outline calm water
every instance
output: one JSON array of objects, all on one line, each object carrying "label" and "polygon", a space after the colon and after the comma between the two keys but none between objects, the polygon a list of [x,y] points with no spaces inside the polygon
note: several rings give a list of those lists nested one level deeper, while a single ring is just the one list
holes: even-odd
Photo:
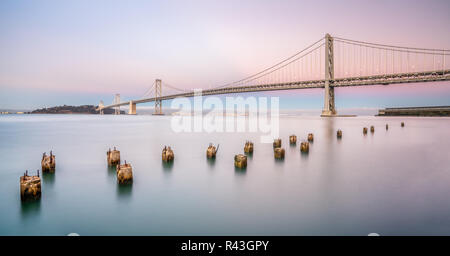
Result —
[{"label": "calm water", "polygon": [[[0,235],[64,235],[74,232],[84,235],[365,235],[374,232],[384,235],[450,235],[450,118],[400,118],[366,117],[323,119],[316,117],[281,117],[280,135],[286,150],[285,161],[274,161],[271,144],[260,144],[257,133],[187,133],[175,134],[170,128],[170,117],[139,116],[49,115],[0,116]],[[39,168],[42,153],[51,149],[56,155],[56,174],[43,175],[42,198],[38,203],[20,203],[19,177],[26,169],[35,171]],[[117,145],[122,157],[133,165],[134,184],[123,188],[116,184],[115,170],[107,167],[105,151]],[[233,164],[234,154],[241,153],[246,139],[255,141],[255,151],[245,171],[236,171]],[[287,142],[289,134],[297,134],[300,139],[305,138],[308,132],[314,132],[315,140],[308,155],[302,155],[298,147],[290,147]],[[174,165],[168,167],[161,164],[161,150],[164,145],[171,145],[175,154]],[[206,161],[205,152],[209,142],[221,144],[216,161]],[[375,134],[362,135],[362,127],[376,126]],[[343,130],[343,140],[337,140],[335,134],[338,128]],[[406,127],[400,128],[400,121],[405,121]],[[390,126],[387,132],[384,127],[387,122]]]}]

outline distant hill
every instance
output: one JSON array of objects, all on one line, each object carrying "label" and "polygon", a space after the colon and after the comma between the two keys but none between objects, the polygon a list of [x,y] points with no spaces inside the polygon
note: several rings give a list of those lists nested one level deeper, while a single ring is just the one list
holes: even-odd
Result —
[{"label": "distant hill", "polygon": [[[94,110],[98,107],[93,105],[89,105],[73,106],[64,105],[62,106],[58,106],[49,108],[45,108],[34,110],[27,113],[34,114],[98,114],[98,111]],[[114,114],[114,109],[104,109],[104,114]],[[121,114],[125,114],[125,111],[121,111]]]}]

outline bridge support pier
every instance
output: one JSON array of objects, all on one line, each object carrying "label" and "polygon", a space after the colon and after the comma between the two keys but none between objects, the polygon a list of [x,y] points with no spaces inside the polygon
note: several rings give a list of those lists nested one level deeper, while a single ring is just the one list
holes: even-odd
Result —
[{"label": "bridge support pier", "polygon": [[132,101],[130,101],[129,106],[129,110],[128,114],[131,115],[136,115],[136,103],[135,103]]},{"label": "bridge support pier", "polygon": [[104,104],[102,100],[99,102],[98,108],[99,110],[99,114],[102,115],[104,114],[104,107],[103,109],[104,105]]},{"label": "bridge support pier", "polygon": [[335,99],[334,88],[332,84],[334,79],[334,59],[333,38],[328,34],[326,34],[325,39],[325,79],[324,102],[324,107],[321,116],[325,117],[334,116],[336,115],[335,103]]}]

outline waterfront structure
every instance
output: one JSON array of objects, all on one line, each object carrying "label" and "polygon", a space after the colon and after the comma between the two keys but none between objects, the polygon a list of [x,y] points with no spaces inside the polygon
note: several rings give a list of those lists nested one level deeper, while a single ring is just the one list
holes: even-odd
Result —
[{"label": "waterfront structure", "polygon": [[[326,34],[323,38],[299,52],[269,68],[237,81],[202,91],[202,95],[216,95],[250,92],[318,88],[324,88],[324,104],[321,116],[327,117],[336,115],[335,98],[334,88],[341,87],[397,84],[423,82],[446,81],[450,80],[450,70],[446,61],[446,56],[450,55],[450,50],[442,49],[430,49],[405,47],[365,42],[337,37]],[[116,103],[117,97],[113,104],[105,106],[101,101],[97,110],[102,114],[104,109],[129,105],[131,114],[136,114],[136,104],[155,102],[155,115],[162,115],[162,101],[182,97],[195,97],[194,91],[190,91],[164,83],[161,79],[156,79],[149,91],[149,93],[138,99]],[[163,96],[162,90],[163,86],[173,92]]]}]

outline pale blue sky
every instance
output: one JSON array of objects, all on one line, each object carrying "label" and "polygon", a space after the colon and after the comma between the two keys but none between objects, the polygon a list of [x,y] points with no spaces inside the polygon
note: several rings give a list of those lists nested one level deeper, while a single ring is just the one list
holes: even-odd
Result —
[{"label": "pale blue sky", "polygon": [[[120,93],[124,99],[138,97],[159,77],[170,84],[186,88],[205,88],[226,83],[256,72],[302,49],[325,34],[366,41],[415,47],[450,49],[450,1],[229,1],[45,1],[1,0],[0,5],[0,108],[32,108],[65,104],[98,104],[99,100],[111,102],[115,93]],[[423,85],[404,85],[405,94],[399,93],[399,87],[387,88],[383,87],[367,88],[338,89],[337,107],[371,107],[405,105],[450,105],[450,84],[446,82],[431,86]],[[309,92],[300,90],[291,93],[269,94],[282,96],[281,105],[285,107],[314,108],[322,106],[322,89]]]}]

